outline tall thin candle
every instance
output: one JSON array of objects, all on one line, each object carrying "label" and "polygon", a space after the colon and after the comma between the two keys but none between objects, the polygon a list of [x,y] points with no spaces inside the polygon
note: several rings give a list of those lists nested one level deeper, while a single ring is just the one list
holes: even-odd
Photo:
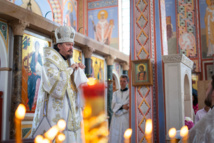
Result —
[{"label": "tall thin candle", "polygon": [[180,135],[182,138],[182,143],[187,143],[188,141],[188,127],[187,126],[183,126],[180,131]]},{"label": "tall thin candle", "polygon": [[176,129],[175,128],[171,128],[169,131],[170,143],[176,143],[176,137],[175,139],[176,133]]},{"label": "tall thin candle", "polygon": [[130,128],[126,130],[124,134],[124,143],[130,143],[130,138],[132,134],[132,128],[131,130]]},{"label": "tall thin candle", "polygon": [[152,124],[152,120],[151,119],[147,119],[146,122],[145,131],[146,139],[148,143],[152,143],[152,127],[153,129]]},{"label": "tall thin candle", "polygon": [[16,143],[22,143],[22,137],[21,126],[21,122],[24,118],[25,117],[26,109],[24,105],[23,104],[19,104],[19,105],[16,111],[15,112],[15,123],[16,137]]}]

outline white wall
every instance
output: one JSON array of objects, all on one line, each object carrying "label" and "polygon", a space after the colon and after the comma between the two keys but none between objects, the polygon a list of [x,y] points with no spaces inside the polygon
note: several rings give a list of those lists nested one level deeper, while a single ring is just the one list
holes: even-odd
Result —
[{"label": "white wall", "polygon": [[[7,103],[8,91],[7,93],[8,87],[8,71],[0,71],[0,90],[3,91],[3,105],[1,105],[0,106],[2,106],[3,111],[2,116],[2,139],[4,140],[6,137],[7,124],[8,122],[6,116],[7,118],[8,113],[6,113],[7,105],[8,101]],[[9,67],[8,64],[8,58],[6,50],[6,47],[3,40],[2,36],[0,34],[0,49],[1,67]]]}]

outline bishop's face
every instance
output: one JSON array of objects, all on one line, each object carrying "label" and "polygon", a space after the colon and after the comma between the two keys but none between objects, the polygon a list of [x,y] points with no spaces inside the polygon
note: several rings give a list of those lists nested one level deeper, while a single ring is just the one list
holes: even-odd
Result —
[{"label": "bishop's face", "polygon": [[68,42],[59,44],[58,43],[59,53],[65,57],[67,59],[72,57],[73,53],[73,46],[74,44],[70,42]]}]

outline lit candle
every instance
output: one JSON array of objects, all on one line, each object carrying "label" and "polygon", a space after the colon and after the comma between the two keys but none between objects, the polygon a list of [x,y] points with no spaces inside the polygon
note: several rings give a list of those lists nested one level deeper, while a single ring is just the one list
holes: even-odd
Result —
[{"label": "lit candle", "polygon": [[[105,107],[105,102],[104,98],[105,92],[105,86],[104,82],[100,82],[94,78],[88,78],[87,84],[81,85],[83,96],[85,99],[85,107],[83,112],[84,128],[83,126],[84,131],[84,135],[83,140],[84,139],[86,143],[93,142],[98,142],[102,136],[103,140],[105,136],[107,140],[108,135],[108,131],[106,123]],[[104,114],[105,116],[105,117],[103,116]]]},{"label": "lit candle", "polygon": [[60,131],[61,131],[65,130],[66,126],[66,124],[65,120],[61,119],[57,122],[57,126],[59,130]]},{"label": "lit candle", "polygon": [[57,126],[56,124],[55,126],[51,127],[44,135],[47,139],[52,140],[54,139],[59,131],[58,127]]},{"label": "lit candle", "polygon": [[58,134],[56,139],[57,143],[63,143],[63,142],[65,139],[66,138],[64,134],[62,133],[60,133]]},{"label": "lit candle", "polygon": [[42,143],[43,139],[43,136],[39,135],[37,135],[35,139],[35,143]]},{"label": "lit candle", "polygon": [[180,131],[180,135],[182,138],[182,143],[187,143],[188,141],[187,142],[188,138],[188,127],[187,126],[183,126]]},{"label": "lit candle", "polygon": [[176,143],[176,137],[175,139],[176,133],[176,129],[175,128],[171,128],[169,131],[170,143]]},{"label": "lit candle", "polygon": [[43,139],[41,143],[51,143],[49,139],[45,138],[46,139]]},{"label": "lit candle", "polygon": [[130,128],[126,130],[124,134],[124,143],[130,143],[130,138],[132,134],[132,128],[131,130]]},{"label": "lit candle", "polygon": [[151,119],[147,119],[146,121],[145,130],[146,139],[148,143],[152,143],[152,120]]},{"label": "lit candle", "polygon": [[93,78],[88,78],[87,84],[90,85],[88,86],[95,85],[96,84],[96,80]]},{"label": "lit candle", "polygon": [[15,112],[15,122],[16,136],[16,143],[22,143],[22,139],[21,128],[21,122],[24,118],[25,117],[26,109],[24,105],[23,104],[19,104],[19,105]]}]

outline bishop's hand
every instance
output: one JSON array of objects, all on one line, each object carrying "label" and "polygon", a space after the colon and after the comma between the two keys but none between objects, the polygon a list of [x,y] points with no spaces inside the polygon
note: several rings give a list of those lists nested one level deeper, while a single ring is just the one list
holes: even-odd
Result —
[{"label": "bishop's hand", "polygon": [[84,69],[85,67],[85,65],[81,63],[78,63],[78,67],[81,67],[79,68]]},{"label": "bishop's hand", "polygon": [[75,63],[71,65],[71,68],[76,69],[78,68],[78,64]]}]

